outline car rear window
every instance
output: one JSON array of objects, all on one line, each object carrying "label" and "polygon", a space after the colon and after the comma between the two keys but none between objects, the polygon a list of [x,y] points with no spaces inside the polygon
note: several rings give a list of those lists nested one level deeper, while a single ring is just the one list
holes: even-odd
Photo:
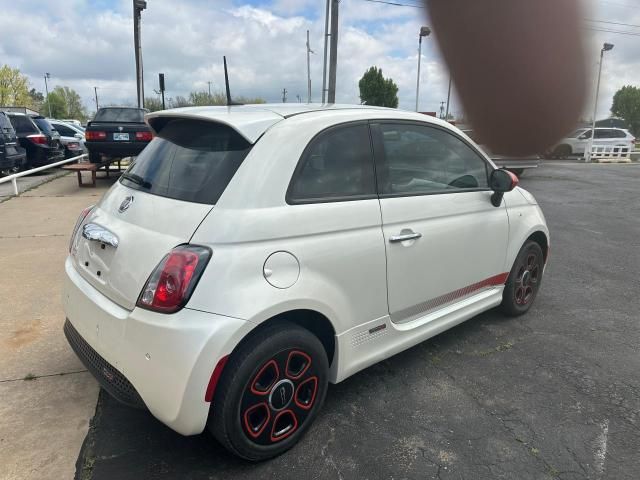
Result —
[{"label": "car rear window", "polygon": [[38,131],[36,127],[33,123],[30,118],[21,115],[9,116],[9,118],[17,133],[37,133]]},{"label": "car rear window", "polygon": [[212,204],[216,203],[240,165],[253,146],[230,127],[210,122],[183,119],[170,121],[162,129],[137,158],[120,180],[126,186],[160,196],[197,203]]},{"label": "car rear window", "polygon": [[143,123],[145,111],[141,109],[129,108],[101,108],[96,114],[93,121],[100,122],[136,122]]},{"label": "car rear window", "polygon": [[42,118],[33,118],[34,121],[43,133],[50,135],[52,134],[53,127],[52,126],[46,119]]}]

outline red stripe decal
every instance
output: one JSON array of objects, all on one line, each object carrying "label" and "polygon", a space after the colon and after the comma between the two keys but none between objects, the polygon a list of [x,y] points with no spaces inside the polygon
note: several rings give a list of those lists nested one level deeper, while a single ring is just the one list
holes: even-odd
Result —
[{"label": "red stripe decal", "polygon": [[464,298],[482,289],[490,287],[499,286],[505,284],[510,274],[507,272],[490,277],[473,284],[445,294],[410,308],[394,313],[391,318],[395,321],[401,321],[405,319],[429,313],[444,305],[452,303]]},{"label": "red stripe decal", "polygon": [[211,402],[215,393],[216,388],[219,380],[222,374],[222,372],[230,355],[226,355],[219,360],[213,371],[206,391],[205,398],[205,402]]}]

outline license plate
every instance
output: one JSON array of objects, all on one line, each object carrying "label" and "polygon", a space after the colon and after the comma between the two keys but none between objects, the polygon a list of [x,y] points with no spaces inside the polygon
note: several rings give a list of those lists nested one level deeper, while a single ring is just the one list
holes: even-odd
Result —
[{"label": "license plate", "polygon": [[113,136],[114,141],[128,141],[129,139],[129,133],[114,133]]}]

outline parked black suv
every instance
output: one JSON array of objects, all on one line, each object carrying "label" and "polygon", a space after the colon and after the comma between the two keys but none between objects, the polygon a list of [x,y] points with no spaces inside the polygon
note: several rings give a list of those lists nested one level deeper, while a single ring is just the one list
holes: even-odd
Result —
[{"label": "parked black suv", "polygon": [[60,142],[60,135],[43,116],[37,115],[29,115],[20,113],[6,112],[15,130],[21,146],[25,148],[27,153],[27,168],[32,168],[47,165],[64,159],[64,150]]},{"label": "parked black suv", "polygon": [[0,111],[0,176],[13,173],[23,168],[26,164],[26,153],[25,149],[19,146],[15,131],[8,117],[5,112]]},{"label": "parked black suv", "polygon": [[103,155],[108,157],[119,158],[130,156],[137,156],[153,138],[151,130],[144,121],[144,116],[149,110],[133,107],[105,107],[99,109],[92,121],[88,122],[85,132],[86,146],[89,152],[89,158],[92,163],[100,163]]}]

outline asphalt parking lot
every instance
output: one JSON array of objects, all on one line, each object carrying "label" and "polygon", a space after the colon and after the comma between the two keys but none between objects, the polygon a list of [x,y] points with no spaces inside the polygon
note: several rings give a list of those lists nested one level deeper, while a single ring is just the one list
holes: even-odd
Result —
[{"label": "asphalt parking lot", "polygon": [[592,165],[548,164],[523,176],[522,185],[536,195],[545,212],[552,234],[551,258],[540,297],[528,315],[513,320],[493,311],[479,316],[439,336],[330,387],[324,410],[303,440],[283,456],[260,464],[249,464],[231,457],[207,434],[186,438],[174,433],[145,412],[121,406],[102,392],[77,464],[76,479],[114,479],[320,479],[640,479],[640,338],[638,282],[640,235],[640,165]]}]

